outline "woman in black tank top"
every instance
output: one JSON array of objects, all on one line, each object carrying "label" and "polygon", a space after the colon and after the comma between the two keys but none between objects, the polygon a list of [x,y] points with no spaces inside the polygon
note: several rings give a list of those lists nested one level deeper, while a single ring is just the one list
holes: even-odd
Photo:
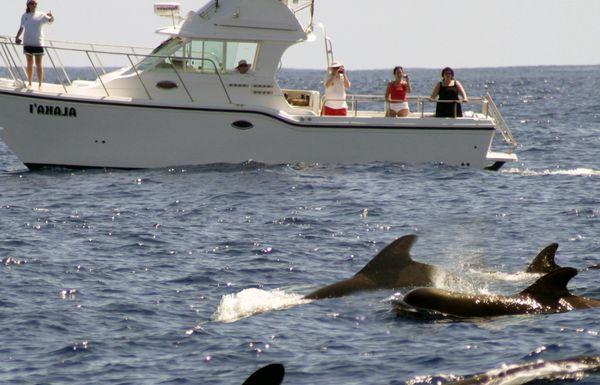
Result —
[{"label": "woman in black tank top", "polygon": [[[458,101],[460,96],[462,96],[462,101],[467,103],[468,99],[466,93],[460,82],[454,79],[454,72],[451,68],[447,67],[442,70],[442,80],[434,88],[432,92],[431,99],[439,98],[438,100]],[[462,109],[460,103],[438,102],[436,106],[436,110],[435,117],[449,117],[453,118],[458,117],[462,117]]]}]

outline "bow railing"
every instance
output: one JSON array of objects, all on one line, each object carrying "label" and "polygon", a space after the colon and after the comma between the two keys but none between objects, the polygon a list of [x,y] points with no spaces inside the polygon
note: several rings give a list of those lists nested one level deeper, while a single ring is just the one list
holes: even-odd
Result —
[{"label": "bow railing", "polygon": [[[141,75],[143,65],[146,60],[152,60],[164,63],[162,67],[171,70],[175,75],[190,101],[194,103],[194,99],[182,76],[187,68],[181,67],[177,68],[179,63],[192,61],[203,63],[202,67],[206,66],[210,69],[210,73],[216,75],[228,101],[231,105],[231,99],[221,75],[221,69],[212,59],[206,58],[169,56],[141,53],[149,48],[99,44],[75,43],[53,41],[48,41],[44,48],[53,70],[56,76],[56,80],[66,94],[74,93],[72,89],[73,81],[69,75],[62,56],[75,56],[79,62],[83,61],[92,69],[106,96],[111,96],[110,88],[102,76],[108,74],[112,69],[122,67],[130,69],[135,76],[148,99],[152,101],[152,96]],[[10,37],[0,35],[0,62],[4,64],[9,74],[16,83],[27,84],[25,65],[19,52],[19,45]],[[111,57],[111,62],[117,65],[108,67],[104,58]],[[85,48],[73,48],[68,46],[82,46]],[[101,46],[104,50],[98,50]]]}]

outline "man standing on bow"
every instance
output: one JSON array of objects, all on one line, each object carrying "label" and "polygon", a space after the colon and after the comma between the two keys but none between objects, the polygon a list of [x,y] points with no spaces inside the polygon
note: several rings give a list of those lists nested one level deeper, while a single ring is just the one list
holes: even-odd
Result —
[{"label": "man standing on bow", "polygon": [[[43,28],[44,24],[51,23],[55,20],[51,12],[46,13],[37,12],[37,2],[34,0],[28,0],[26,4],[26,12],[22,15],[20,28],[14,41],[18,44],[23,43],[27,62],[27,68],[26,70],[30,88],[32,84],[33,72],[33,63],[35,58],[35,63],[39,85],[41,87],[43,79],[43,73],[42,60],[44,53],[44,43]],[[23,41],[20,37],[23,32]]]}]

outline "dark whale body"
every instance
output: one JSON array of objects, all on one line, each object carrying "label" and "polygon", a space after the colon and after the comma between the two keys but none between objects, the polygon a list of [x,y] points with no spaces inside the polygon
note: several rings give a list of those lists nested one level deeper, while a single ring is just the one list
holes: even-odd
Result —
[{"label": "dark whale body", "polygon": [[[417,235],[407,235],[397,239],[388,245],[380,252],[361,270],[352,277],[321,288],[305,296],[306,299],[319,299],[340,297],[363,291],[433,286],[440,277],[449,277],[451,274],[436,266],[414,261],[410,255],[410,249],[417,239]],[[546,273],[559,268],[554,261],[558,244],[554,243],[545,247],[533,260],[526,271],[530,273]]]},{"label": "dark whale body", "polygon": [[561,267],[555,263],[555,255],[557,250],[559,246],[558,243],[552,243],[544,248],[533,260],[531,264],[527,267],[526,272],[529,273],[540,273],[545,274],[557,269]]},{"label": "dark whale body", "polygon": [[352,277],[321,288],[305,296],[306,299],[319,299],[340,297],[358,292],[383,289],[394,289],[410,287],[432,286],[436,277],[440,274],[445,274],[442,269],[435,266],[413,261],[410,255],[410,249],[417,239],[417,235],[407,235],[393,241],[380,252],[356,274]]},{"label": "dark whale body", "polygon": [[564,312],[576,309],[580,309],[600,307],[600,301],[574,295],[568,291],[567,284],[577,273],[577,269],[566,267],[561,267],[539,278],[536,282],[520,293],[511,296],[472,294],[454,292],[433,288],[419,288],[407,293],[401,303],[396,304],[397,310],[401,310],[405,303],[413,308],[434,311],[450,316],[470,318],[475,317],[489,317],[522,314],[539,314]]}]

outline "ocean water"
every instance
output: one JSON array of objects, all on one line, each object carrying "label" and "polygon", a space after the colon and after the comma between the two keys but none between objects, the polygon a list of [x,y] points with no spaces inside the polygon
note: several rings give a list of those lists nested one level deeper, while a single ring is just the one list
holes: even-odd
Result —
[{"label": "ocean water", "polygon": [[[343,298],[307,302],[300,298],[315,288],[353,275],[389,242],[405,234],[420,236],[412,251],[413,258],[453,271],[461,279],[439,285],[459,291],[511,294],[523,290],[538,276],[522,273],[532,258],[548,243],[559,242],[557,263],[583,269],[568,285],[575,294],[600,298],[599,270],[584,270],[600,261],[600,66],[458,69],[456,74],[472,97],[491,92],[517,139],[519,162],[496,172],[454,168],[433,164],[419,166],[387,163],[348,165],[317,164],[269,165],[254,163],[134,171],[53,169],[30,173],[0,141],[0,384],[241,384],[250,373],[266,363],[279,362],[286,366],[286,385],[350,385],[427,384],[511,364],[600,353],[600,308],[559,314],[507,317],[474,321],[421,320],[399,317],[392,310],[390,301],[408,290],[361,293]],[[355,93],[383,92],[390,71],[349,71]],[[319,88],[322,72],[284,70],[278,78],[282,87]],[[438,70],[410,70],[416,94],[429,94],[438,76]],[[599,384],[599,375],[579,379],[578,384]]]}]

